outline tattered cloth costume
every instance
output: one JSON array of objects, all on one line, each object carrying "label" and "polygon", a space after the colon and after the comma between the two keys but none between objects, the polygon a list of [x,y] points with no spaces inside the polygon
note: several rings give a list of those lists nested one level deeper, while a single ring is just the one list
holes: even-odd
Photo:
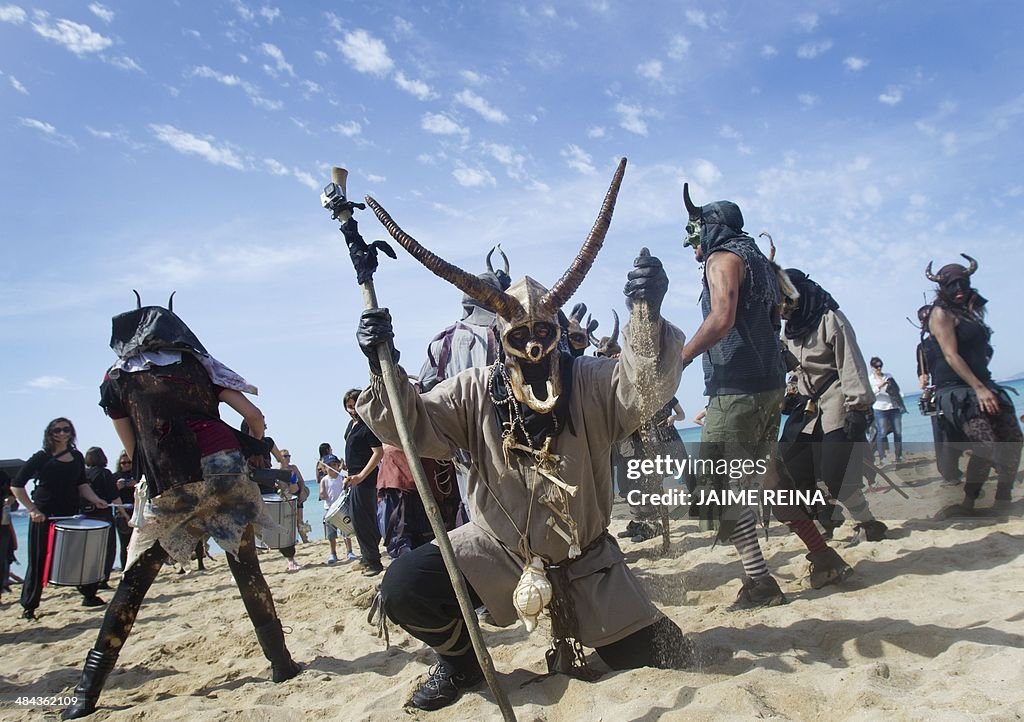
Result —
[{"label": "tattered cloth costume", "polygon": [[141,479],[136,499],[135,533],[129,546],[128,565],[106,613],[94,648],[88,654],[81,680],[75,691],[77,701],[63,713],[67,720],[90,714],[131,630],[144,597],[169,556],[186,565],[198,540],[208,535],[227,551],[227,560],[265,656],[272,662],[274,681],[285,681],[299,672],[288,652],[269,588],[261,573],[255,549],[253,525],[273,524],[264,516],[259,488],[249,477],[236,433],[218,418],[218,394],[225,388],[255,392],[245,381],[211,357],[184,323],[169,309],[140,306],[137,310],[114,317],[111,347],[120,356],[101,386],[101,404],[112,418],[130,418],[136,444],[132,463],[137,477]]},{"label": "tattered cloth costume", "polygon": [[[962,253],[971,265],[966,268],[959,264],[948,264],[933,275],[930,262],[925,275],[939,285],[934,304],[954,317],[957,353],[981,383],[994,393],[999,403],[999,412],[995,415],[986,414],[979,406],[976,393],[949,365],[934,335],[925,340],[929,358],[933,359],[931,371],[936,390],[938,408],[948,421],[966,437],[972,453],[965,472],[965,501],[971,504],[978,498],[990,470],[994,467],[997,475],[996,501],[1009,501],[1020,463],[1022,448],[1022,434],[1014,405],[1006,390],[993,381],[989,367],[993,352],[990,342],[992,332],[984,320],[984,308],[987,302],[970,284],[970,276],[977,270],[977,262]],[[967,292],[964,300],[959,302],[954,298],[961,287]]]},{"label": "tattered cloth costume", "polygon": [[[866,366],[854,330],[838,304],[828,292],[798,269],[787,269],[787,273],[799,295],[797,310],[786,319],[785,336],[790,367],[796,372],[799,394],[817,397],[813,404],[815,413],[793,417],[797,427],[791,431],[788,423],[779,450],[779,455],[788,472],[801,488],[815,488],[817,480],[823,480],[833,498],[841,502],[872,540],[885,532],[885,526],[874,520],[862,491],[865,461],[869,453],[865,432],[868,413],[874,400]],[[823,516],[819,510],[818,519],[828,530],[837,522],[830,505]]]},{"label": "tattered cloth costume", "polygon": [[[448,459],[457,448],[468,449],[472,458],[469,482],[470,522],[449,534],[460,567],[468,582],[473,603],[484,603],[499,626],[514,624],[518,614],[531,630],[541,609],[532,614],[517,606],[512,595],[535,570],[551,578],[554,636],[562,641],[549,655],[550,671],[574,671],[583,660],[579,644],[595,647],[612,668],[680,665],[686,644],[677,626],[661,616],[627,566],[615,541],[607,532],[613,500],[609,456],[612,444],[633,432],[643,419],[637,387],[641,367],[646,370],[658,406],[670,399],[680,379],[683,333],[660,317],[652,325],[653,340],[646,356],[639,355],[628,338],[619,361],[559,353],[557,311],[581,282],[603,241],[624,167],[623,160],[598,220],[574,265],[549,291],[528,276],[501,294],[476,283],[477,278],[440,260],[403,232],[376,203],[370,203],[393,236],[432,271],[469,292],[489,300],[498,313],[505,360],[489,367],[467,370],[422,394],[415,393],[399,366],[399,388],[403,390],[410,429],[421,455]],[[393,562],[380,588],[387,617],[438,651],[442,662],[471,677],[477,663],[437,547],[428,544]],[[381,377],[372,373],[370,385],[358,399],[358,413],[387,443],[398,443],[394,420]],[[538,399],[534,389],[546,383],[547,395]]]}]

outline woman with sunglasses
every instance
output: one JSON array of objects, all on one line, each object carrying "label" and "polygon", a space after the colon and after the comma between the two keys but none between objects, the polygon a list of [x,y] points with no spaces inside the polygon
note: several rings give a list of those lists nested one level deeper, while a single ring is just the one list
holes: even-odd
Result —
[{"label": "woman with sunglasses", "polygon": [[126,567],[128,547],[132,532],[129,516],[134,506],[136,480],[134,476],[132,460],[126,451],[122,450],[117,463],[117,468],[114,474],[114,481],[122,508],[128,513],[115,515],[115,524],[120,550],[120,565],[122,572]]},{"label": "woman with sunglasses", "polygon": [[[33,619],[41,599],[50,517],[72,516],[79,513],[82,499],[99,509],[108,509],[108,503],[96,495],[86,479],[84,457],[75,446],[76,436],[73,424],[66,418],[60,417],[51,421],[45,429],[42,449],[34,454],[21,469],[12,483],[12,492],[29,513],[30,523],[28,537],[27,563],[21,598],[24,619]],[[83,606],[91,607],[106,604],[95,594],[99,585],[91,584],[78,587],[83,596]],[[37,481],[30,497],[24,488],[31,478]]]},{"label": "woman with sunglasses", "polygon": [[292,475],[291,483],[297,486],[296,530],[303,543],[309,543],[308,535],[311,530],[311,526],[305,522],[303,509],[304,503],[309,496],[309,490],[297,465],[292,463],[290,451],[286,449],[280,449],[282,458],[279,463],[279,468],[290,470]]}]

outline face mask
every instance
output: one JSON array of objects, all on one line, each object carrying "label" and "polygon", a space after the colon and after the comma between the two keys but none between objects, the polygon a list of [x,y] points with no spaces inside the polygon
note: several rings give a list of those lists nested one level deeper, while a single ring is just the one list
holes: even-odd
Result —
[{"label": "face mask", "polygon": [[685,228],[687,235],[684,241],[684,247],[698,248],[700,245],[703,222],[700,218],[696,220],[690,220],[687,224]]}]

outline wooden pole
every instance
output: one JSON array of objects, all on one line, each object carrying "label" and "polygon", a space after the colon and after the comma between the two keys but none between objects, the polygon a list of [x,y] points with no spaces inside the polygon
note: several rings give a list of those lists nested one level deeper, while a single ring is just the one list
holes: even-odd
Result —
[{"label": "wooden pole", "polygon": [[[487,684],[506,722],[516,722],[515,714],[506,694],[499,684],[493,664],[482,635],[475,610],[470,600],[463,576],[457,565],[455,554],[421,462],[417,446],[408,426],[403,393],[399,386],[399,380],[396,367],[387,344],[379,344],[376,349],[387,395],[398,435],[422,502],[455,592],[472,645]],[[379,308],[373,280],[371,279],[361,285],[365,309]],[[347,178],[347,170],[335,167],[332,171],[332,178],[344,191]]]}]

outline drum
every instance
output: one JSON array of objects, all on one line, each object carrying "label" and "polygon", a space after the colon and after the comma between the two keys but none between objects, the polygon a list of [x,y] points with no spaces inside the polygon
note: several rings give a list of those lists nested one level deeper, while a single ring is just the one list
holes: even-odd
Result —
[{"label": "drum", "polygon": [[346,487],[339,497],[327,510],[324,517],[324,522],[333,526],[344,534],[349,535],[354,534],[354,528],[352,524],[352,519],[350,489]]},{"label": "drum", "polygon": [[107,546],[107,536],[110,532],[110,522],[85,518],[72,518],[53,522],[53,545],[49,578],[49,584],[75,586],[100,582],[104,578]]},{"label": "drum", "polygon": [[262,496],[265,510],[272,521],[276,522],[278,529],[264,530],[260,538],[267,547],[273,549],[281,549],[294,546],[296,542],[296,524],[297,502],[295,497],[286,500],[279,494],[264,494]]}]

